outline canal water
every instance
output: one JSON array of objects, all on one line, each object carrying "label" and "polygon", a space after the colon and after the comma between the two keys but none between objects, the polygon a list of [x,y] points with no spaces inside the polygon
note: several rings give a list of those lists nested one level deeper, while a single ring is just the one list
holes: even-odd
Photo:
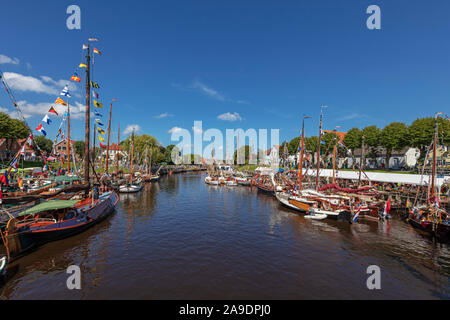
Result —
[{"label": "canal water", "polygon": [[[362,222],[352,225],[341,222],[309,221],[289,210],[280,207],[275,198],[246,187],[226,187],[208,186],[204,184],[205,174],[192,174],[165,176],[157,183],[147,184],[139,194],[121,195],[116,211],[112,217],[91,229],[74,237],[48,244],[11,265],[8,271],[6,284],[0,286],[0,299],[322,299],[326,298],[349,299],[450,299],[450,251],[448,245],[438,244],[425,237],[397,217],[386,223]],[[70,265],[78,265],[81,269],[81,290],[67,290],[66,282],[70,275],[65,272]],[[367,268],[371,265],[379,265],[381,273],[381,290],[367,289]]]}]

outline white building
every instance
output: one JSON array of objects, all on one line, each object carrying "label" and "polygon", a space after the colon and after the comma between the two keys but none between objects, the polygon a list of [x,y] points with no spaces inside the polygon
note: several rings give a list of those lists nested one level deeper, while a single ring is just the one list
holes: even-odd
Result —
[{"label": "white building", "polygon": [[[389,160],[389,166],[386,166],[386,150],[383,148],[378,148],[376,152],[376,158],[370,156],[370,152],[371,151],[367,150],[365,156],[365,169],[386,169],[399,170],[403,168],[413,168],[417,165],[420,154],[420,150],[415,148],[406,147],[401,150],[393,150],[391,156]],[[355,164],[359,165],[361,162],[361,158],[362,150],[357,148],[353,153]],[[353,159],[349,156],[346,160],[349,168],[353,166]]]}]

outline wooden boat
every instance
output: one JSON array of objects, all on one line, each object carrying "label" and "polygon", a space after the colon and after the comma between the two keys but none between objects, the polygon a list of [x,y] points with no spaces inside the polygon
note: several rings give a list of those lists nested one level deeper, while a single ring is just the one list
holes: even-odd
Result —
[{"label": "wooden boat", "polygon": [[250,186],[251,184],[251,180],[245,177],[235,177],[235,181],[236,181],[238,185],[246,186]]},{"label": "wooden boat", "polygon": [[[418,193],[417,193],[413,208],[410,212],[408,219],[409,223],[414,227],[422,230],[442,240],[450,240],[450,213],[442,205],[440,199],[440,193],[436,185],[436,153],[438,145],[438,116],[443,113],[437,113],[435,116],[435,124],[434,137],[431,146],[433,149],[433,158],[432,173],[430,178],[431,184],[427,198],[426,204],[417,207],[416,204]],[[422,174],[423,176],[428,157],[428,151],[424,163]]]},{"label": "wooden boat", "polygon": [[98,199],[89,198],[83,201],[71,200],[50,200],[30,208],[20,213],[17,218],[11,218],[8,223],[6,228],[2,235],[3,241],[10,259],[18,258],[29,250],[44,243],[61,239],[77,234],[104,220],[113,212],[118,200],[118,196],[113,190],[99,195]]},{"label": "wooden boat", "polygon": [[127,184],[119,186],[118,191],[120,193],[134,193],[139,192],[142,188],[142,186],[138,184],[134,183],[130,184]]},{"label": "wooden boat", "polygon": [[275,195],[275,187],[273,186],[264,185],[260,183],[257,184],[258,191],[268,194],[273,195]]},{"label": "wooden boat", "polygon": [[300,198],[293,196],[288,193],[284,192],[276,192],[275,195],[278,201],[284,206],[290,209],[301,212],[303,213],[308,212],[309,208],[316,202],[301,198]]},{"label": "wooden boat", "polygon": [[327,218],[328,217],[326,213],[323,213],[318,210],[315,208],[310,208],[309,212],[303,216],[307,219],[318,220],[322,220]]}]

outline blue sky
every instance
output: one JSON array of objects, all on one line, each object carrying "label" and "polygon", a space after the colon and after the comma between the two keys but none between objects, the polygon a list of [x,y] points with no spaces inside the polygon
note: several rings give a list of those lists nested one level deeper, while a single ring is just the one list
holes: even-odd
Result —
[{"label": "blue sky", "polygon": [[[47,104],[53,102],[82,59],[82,46],[91,36],[101,40],[93,45],[104,53],[96,57],[94,74],[101,87],[99,100],[106,105],[114,98],[112,138],[115,142],[118,121],[123,132],[128,125],[138,125],[141,133],[153,134],[164,146],[170,144],[170,129],[177,127],[192,129],[194,120],[203,120],[203,128],[244,128],[280,128],[280,140],[289,140],[299,134],[302,113],[312,116],[305,127],[307,135],[317,135],[320,105],[326,104],[324,129],[340,126],[342,130],[376,124],[379,128],[393,121],[402,121],[409,124],[418,117],[430,116],[437,111],[449,112],[450,95],[450,40],[449,1],[324,1],[129,1],[125,2],[113,1],[37,1],[4,2],[0,13],[1,41],[0,54],[12,60],[0,59],[0,69],[18,77],[13,89],[17,100],[21,101],[31,127],[36,127],[44,115]],[[373,3],[381,7],[381,30],[367,30],[365,9]],[[81,7],[81,30],[67,30],[66,25],[66,9],[72,3]],[[75,107],[84,104],[84,88],[78,85],[71,100]],[[84,137],[82,121],[74,118],[72,135],[76,140]],[[0,94],[0,108],[12,113],[12,107],[3,88]],[[51,140],[55,137],[59,119],[47,127]],[[104,106],[104,124],[108,109]],[[31,81],[29,86],[22,79]]]}]

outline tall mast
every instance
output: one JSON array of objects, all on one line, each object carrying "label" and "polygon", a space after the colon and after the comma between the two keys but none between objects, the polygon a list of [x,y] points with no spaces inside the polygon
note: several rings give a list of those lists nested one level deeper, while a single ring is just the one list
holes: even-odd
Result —
[{"label": "tall mast", "polygon": [[133,163],[134,153],[133,155],[134,151],[134,131],[132,132],[131,147],[131,165],[130,169],[131,173],[130,180],[130,184],[132,183],[133,179]]},{"label": "tall mast", "polygon": [[116,176],[118,176],[119,166],[119,152],[120,136],[120,124],[119,122],[118,129],[118,138],[117,142],[116,159]]},{"label": "tall mast", "polygon": [[333,181],[332,179],[333,183],[334,185],[335,183],[335,168],[336,160],[335,162],[336,158],[336,145],[335,143],[333,150]]},{"label": "tall mast", "polygon": [[[364,157],[365,153],[365,137],[363,134],[362,139],[362,151],[360,160],[359,171],[359,181],[358,185],[361,186],[361,179],[362,169],[365,161]],[[389,164],[388,162],[386,167],[389,168]],[[389,162],[389,159],[388,160]]]},{"label": "tall mast", "polygon": [[90,181],[89,168],[90,164],[89,157],[90,159],[89,153],[90,141],[90,46],[89,42],[87,46],[86,63],[87,67],[86,68],[86,100],[85,123],[85,148],[84,171],[84,176],[85,184],[86,182],[90,188]]},{"label": "tall mast", "polygon": [[319,177],[320,159],[320,148],[321,144],[322,128],[323,110],[326,106],[322,105],[321,108],[320,118],[319,131],[318,145],[317,154],[317,163],[316,182],[316,190],[318,190],[319,186]]},{"label": "tall mast", "polygon": [[435,194],[435,187],[436,167],[436,157],[438,134],[438,123],[437,118],[438,120],[438,116],[436,113],[435,118],[435,130],[434,134],[433,151],[433,159],[432,174],[431,189],[431,193],[430,197],[433,197]]},{"label": "tall mast", "polygon": [[67,174],[71,173],[70,172],[70,111],[69,100],[69,96],[67,99]]},{"label": "tall mast", "polygon": [[298,165],[298,181],[299,191],[303,190],[302,189],[302,181],[303,175],[302,171],[303,167],[303,162],[304,144],[304,120],[310,117],[305,117],[304,115],[302,122],[302,129],[301,144],[301,148],[300,157]]},{"label": "tall mast", "polygon": [[148,171],[149,169],[149,174],[152,175],[152,170],[151,172],[152,166],[152,148],[150,148],[150,155],[149,162],[149,166]]},{"label": "tall mast", "polygon": [[109,174],[109,157],[110,139],[111,123],[112,107],[112,103],[111,101],[110,106],[109,118],[108,129],[107,143],[106,156],[106,173]]}]

